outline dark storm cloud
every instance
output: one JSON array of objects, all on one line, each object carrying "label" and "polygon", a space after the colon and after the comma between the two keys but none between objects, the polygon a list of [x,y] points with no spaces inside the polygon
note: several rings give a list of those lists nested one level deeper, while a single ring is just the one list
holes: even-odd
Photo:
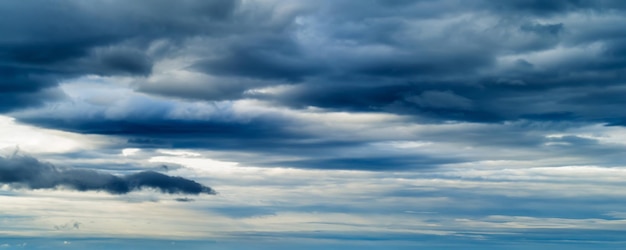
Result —
[{"label": "dark storm cloud", "polygon": [[[55,86],[59,81],[88,74],[107,75],[149,75],[152,69],[153,60],[146,52],[145,48],[156,39],[167,39],[176,40],[189,35],[197,35],[216,31],[217,24],[230,17],[239,1],[224,1],[220,0],[171,2],[167,1],[136,1],[131,3],[112,1],[93,1],[88,4],[77,1],[65,0],[51,3],[39,0],[34,1],[0,2],[0,31],[3,35],[0,45],[0,91],[23,99]],[[1,110],[40,105],[42,101],[51,100],[39,94],[40,99],[29,102],[16,102],[2,103]]]},{"label": "dark storm cloud", "polygon": [[[321,11],[311,15],[311,30],[319,30],[316,53],[335,53],[327,58],[329,70],[302,83],[282,94],[270,95],[259,94],[255,97],[294,107],[316,106],[336,110],[363,111],[381,111],[429,118],[441,121],[503,122],[508,120],[529,119],[572,120],[594,122],[610,122],[616,118],[615,109],[602,109],[599,105],[611,105],[610,100],[599,98],[594,101],[601,103],[594,106],[565,102],[578,93],[614,86],[620,86],[624,81],[623,29],[615,28],[608,32],[594,31],[612,24],[616,25],[623,18],[617,17],[602,20],[603,15],[610,16],[622,12],[624,5],[618,1],[476,1],[459,7],[439,8],[454,1],[423,1],[401,2],[391,5],[370,1],[364,6],[356,7],[357,2],[342,1],[327,6]],[[590,12],[596,13],[598,19],[583,25],[573,15],[585,15]],[[417,15],[428,8],[438,11],[439,15]],[[386,12],[399,6],[403,9],[395,13]],[[456,14],[468,16],[457,20],[452,15]],[[339,8],[351,10],[344,13],[338,12]],[[600,45],[597,49],[589,49],[593,44]],[[512,62],[501,61],[510,57]],[[566,116],[550,114],[571,114]]]},{"label": "dark storm cloud", "polygon": [[304,77],[318,72],[322,69],[320,63],[308,58],[299,51],[298,45],[292,40],[285,37],[257,37],[252,41],[238,41],[234,44],[230,44],[225,54],[218,58],[203,60],[195,64],[193,67],[201,71],[220,76],[234,76],[294,81],[300,81]]},{"label": "dark storm cloud", "polygon": [[[621,85],[626,79],[623,74],[626,55],[623,43],[625,31],[617,26],[613,28],[606,22],[619,22],[626,5],[619,1],[560,0],[556,1],[376,1],[323,1],[312,3],[213,1],[137,1],[133,2],[95,1],[89,5],[67,0],[51,6],[38,1],[2,3],[2,30],[5,38],[0,43],[0,69],[3,73],[0,90],[27,101],[6,102],[3,110],[39,104],[51,97],[41,95],[31,101],[27,98],[55,85],[61,80],[88,74],[152,76],[154,64],[164,59],[193,54],[197,58],[187,69],[216,79],[195,79],[177,78],[149,81],[137,80],[136,89],[150,94],[207,100],[221,100],[248,97],[268,99],[279,105],[298,107],[316,106],[340,110],[379,111],[428,117],[432,119],[487,122],[527,119],[546,113],[570,113],[582,120],[611,122],[588,115],[593,110],[583,105],[560,106],[559,90],[596,85]],[[298,92],[266,96],[244,95],[250,89],[286,83],[298,83]],[[555,103],[542,112],[521,105],[530,99]],[[550,56],[549,62],[532,54],[562,48]],[[584,15],[594,13],[589,22],[581,23],[574,15]],[[582,50],[593,43],[600,46],[597,50]],[[536,98],[546,91],[554,91],[548,98]],[[25,12],[41,18],[27,20]],[[503,57],[511,57],[515,63],[502,62]],[[498,107],[505,103],[512,106],[505,110]],[[614,19],[602,20],[604,15]]]},{"label": "dark storm cloud", "polygon": [[100,48],[96,49],[85,58],[80,60],[85,62],[80,66],[84,67],[85,71],[92,72],[95,74],[106,75],[122,75],[126,74],[137,75],[150,75],[152,68],[152,61],[145,53],[136,49],[123,48],[119,47],[112,47],[108,48]]},{"label": "dark storm cloud", "polygon": [[[297,134],[280,128],[287,125],[291,122],[277,117],[261,117],[243,121],[213,120],[181,120],[169,119],[158,116],[150,117],[126,117],[122,119],[107,119],[103,117],[99,118],[74,119],[70,125],[65,120],[52,117],[24,118],[22,121],[46,127],[62,129],[80,133],[124,136],[129,137],[129,143],[146,146],[151,144],[163,146],[187,147],[246,148],[252,148],[269,146],[288,145],[290,141],[308,138],[303,134]],[[246,143],[242,144],[243,139]]]},{"label": "dark storm cloud", "polygon": [[[434,123],[465,122],[509,124],[526,121],[541,123],[570,122],[576,126],[592,123],[624,125],[626,118],[620,106],[626,75],[626,29],[622,28],[626,4],[621,1],[558,0],[554,1],[467,1],[453,0],[431,1],[382,1],[378,0],[298,1],[95,1],[88,4],[67,0],[53,6],[34,1],[0,3],[0,30],[5,38],[0,41],[0,96],[0,111],[39,105],[67,97],[55,87],[59,81],[89,75],[130,77],[134,91],[164,99],[203,102],[256,99],[272,105],[296,109],[323,108],[327,111],[364,113],[371,112],[403,115],[408,123]],[[267,153],[306,156],[304,160],[288,163],[305,168],[317,165],[338,169],[353,168],[372,169],[374,165],[412,166],[446,164],[436,160],[421,163],[418,157],[396,163],[388,159],[331,155],[321,160],[313,155],[373,143],[363,138],[334,139],[299,128],[316,126],[315,122],[303,123],[289,115],[261,116],[190,117],[169,115],[174,108],[141,100],[103,111],[81,103],[81,90],[74,91],[76,104],[67,110],[53,105],[43,112],[10,114],[22,122],[82,133],[113,135],[125,138],[129,145],[148,147],[235,149]],[[529,147],[550,143],[539,133],[520,138],[510,131],[519,132],[516,127],[490,138],[487,131],[477,131],[482,136],[458,135],[465,141],[483,141],[497,145],[513,146],[517,143]],[[595,146],[566,138],[553,151],[574,152],[564,145]],[[220,111],[188,111],[182,108],[180,113],[203,114]],[[433,141],[449,141],[446,135],[432,135]],[[43,18],[35,19],[16,14],[24,12]]]},{"label": "dark storm cloud", "polygon": [[63,99],[67,96],[64,93],[56,89],[43,89],[36,92],[24,92],[0,91],[0,112],[7,112],[13,110],[14,107],[18,106],[22,107],[33,106],[40,106],[44,104],[48,101],[58,101]]},{"label": "dark storm cloud", "polygon": [[16,155],[8,157],[0,157],[0,183],[33,189],[46,189],[62,187],[80,191],[104,191],[113,194],[124,194],[145,188],[150,188],[158,190],[164,193],[199,194],[214,194],[215,192],[210,188],[194,181],[179,177],[174,177],[151,171],[140,172],[123,176],[119,176],[87,169],[67,168],[59,168],[49,163],[42,162],[30,156]]}]

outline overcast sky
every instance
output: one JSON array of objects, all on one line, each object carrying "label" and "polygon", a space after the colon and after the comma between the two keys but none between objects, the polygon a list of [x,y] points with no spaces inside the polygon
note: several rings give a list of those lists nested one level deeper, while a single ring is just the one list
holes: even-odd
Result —
[{"label": "overcast sky", "polygon": [[620,249],[626,242],[626,52],[626,1],[617,0],[184,0],[90,0],[0,0],[0,207],[0,249],[419,249]]}]

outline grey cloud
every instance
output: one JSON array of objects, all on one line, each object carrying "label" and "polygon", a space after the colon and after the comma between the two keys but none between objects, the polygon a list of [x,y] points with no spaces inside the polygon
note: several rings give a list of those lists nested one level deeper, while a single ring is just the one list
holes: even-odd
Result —
[{"label": "grey cloud", "polygon": [[65,93],[57,89],[53,88],[45,88],[35,92],[17,92],[19,93],[8,91],[4,92],[0,90],[0,112],[9,112],[13,110],[15,106],[23,107],[38,106],[42,106],[49,102],[60,101],[65,99],[66,97]]},{"label": "grey cloud", "polygon": [[[558,103],[568,98],[572,91],[592,85],[620,85],[623,80],[623,53],[619,43],[572,25],[571,20],[560,17],[541,22],[532,15],[512,17],[497,12],[483,13],[496,20],[483,19],[472,15],[476,11],[470,3],[466,9],[450,8],[450,13],[460,11],[470,16],[457,23],[452,19],[431,19],[427,22],[421,20],[419,16],[412,18],[402,14],[413,10],[410,5],[404,5],[404,12],[386,15],[384,20],[401,19],[390,29],[379,28],[374,24],[382,17],[370,13],[355,17],[356,13],[367,13],[367,10],[357,10],[325,20],[319,19],[319,23],[326,23],[325,29],[328,41],[351,41],[353,45],[344,47],[345,51],[355,50],[362,46],[371,50],[362,50],[358,57],[346,52],[339,52],[333,56],[336,72],[345,76],[341,78],[317,78],[298,87],[297,91],[278,96],[260,97],[295,107],[317,106],[336,110],[383,111],[409,115],[422,116],[443,120],[494,122],[534,118],[529,114],[538,113],[535,104],[527,105],[528,101],[544,104],[544,113],[571,113],[573,116],[556,116],[550,117],[556,121],[571,117],[592,122],[611,122],[612,111],[576,104],[565,106]],[[532,11],[536,15],[585,12],[580,8],[589,8],[599,12],[619,7],[617,2],[557,1],[549,3],[526,1],[508,3],[491,1],[486,1],[481,4],[506,7],[510,11]],[[532,53],[555,49],[558,45],[570,44],[581,31],[594,41],[606,45],[606,49],[599,52],[590,51],[578,54],[576,47],[564,47],[573,50],[556,53],[549,64],[523,57]],[[407,93],[439,93],[449,91],[474,101],[472,110],[468,110],[467,101],[454,109],[431,110],[435,106],[455,106],[447,100],[441,99],[435,102],[424,101],[429,98],[407,98]],[[414,32],[429,34],[428,27],[422,23],[441,23],[431,39],[422,39],[409,36]],[[501,68],[496,58],[518,56],[511,68]],[[333,18],[359,21],[358,23],[336,22]],[[598,118],[594,113],[604,113],[604,120]],[[396,38],[401,37],[405,40],[394,39],[381,40],[380,37]],[[408,22],[421,29],[409,29]],[[609,106],[608,100],[596,99],[602,103]],[[340,6],[351,5],[345,0]],[[329,43],[324,45],[331,47],[338,44]],[[384,11],[386,7],[378,6]]]},{"label": "grey cloud", "polygon": [[532,24],[525,24],[520,27],[521,31],[532,32],[542,35],[558,35],[561,31],[562,33],[563,27],[564,27],[562,23],[554,24],[541,24],[536,23]]},{"label": "grey cloud", "polygon": [[530,0],[514,0],[510,1],[491,1],[495,8],[504,10],[513,11],[522,11],[528,13],[540,15],[547,15],[559,13],[578,8],[586,7],[590,6],[589,1],[581,0],[556,0],[552,1]]},{"label": "grey cloud", "polygon": [[[219,24],[230,18],[239,1],[223,1],[219,0],[205,1],[184,1],[175,3],[167,1],[138,1],[134,2],[110,1],[94,1],[87,4],[78,1],[64,0],[51,5],[43,1],[7,2],[0,3],[0,30],[3,34],[3,39],[0,43],[0,89],[22,99],[54,87],[61,81],[89,74],[106,75],[149,75],[154,61],[146,53],[145,49],[156,39],[179,40],[187,36],[217,32]],[[0,111],[41,105],[42,102],[52,100],[40,95],[40,101],[3,103]]]},{"label": "grey cloud", "polygon": [[464,110],[472,108],[472,101],[449,91],[427,91],[417,96],[407,97],[407,101],[415,103],[420,106],[424,107],[439,108],[446,108],[459,109]]},{"label": "grey cloud", "polygon": [[[321,68],[321,64],[310,59],[300,52],[297,44],[287,37],[279,37],[281,36],[267,38],[262,36],[258,37],[252,36],[254,43],[237,41],[229,46],[228,52],[218,58],[202,60],[191,67],[215,75],[249,77],[264,79],[270,79],[294,81],[300,81],[303,77],[319,72]],[[242,39],[246,39],[245,35]]]},{"label": "grey cloud", "polygon": [[85,71],[103,75],[122,75],[126,74],[135,75],[148,75],[151,73],[153,61],[143,52],[137,49],[120,47],[100,47],[95,49],[85,58],[79,59],[79,65],[85,67]]},{"label": "grey cloud", "polygon": [[113,194],[124,194],[145,188],[152,188],[160,191],[164,193],[203,194],[215,194],[214,190],[197,182],[180,177],[174,177],[151,171],[140,172],[123,176],[119,176],[87,169],[69,168],[60,168],[48,163],[42,162],[30,156],[17,155],[6,157],[0,157],[0,183],[8,184],[19,187],[23,187],[33,189],[49,189],[62,187],[80,191],[104,191]]},{"label": "grey cloud", "polygon": [[182,202],[191,202],[195,200],[187,197],[183,197],[181,198],[176,198],[175,201]]},{"label": "grey cloud", "polygon": [[[457,0],[417,1],[340,0],[311,2],[295,1],[231,1],[133,2],[103,1],[88,5],[66,0],[61,8],[49,6],[33,9],[42,16],[61,16],[49,22],[60,31],[41,30],[41,22],[6,13],[5,23],[17,23],[21,30],[3,23],[7,37],[22,38],[19,43],[7,38],[0,43],[0,70],[3,74],[1,87],[9,99],[0,102],[5,111],[60,99],[64,95],[50,92],[59,80],[91,74],[132,76],[134,91],[167,98],[192,99],[202,104],[247,98],[294,109],[323,108],[329,111],[398,114],[415,123],[462,122],[508,124],[512,122],[586,124],[595,123],[623,125],[626,117],[621,111],[619,94],[625,81],[626,49],[622,46],[625,32],[619,24],[623,22],[624,4],[619,1],[461,1]],[[100,106],[74,105],[89,111],[68,115],[61,106],[28,114],[10,113],[22,122],[75,132],[121,136],[131,145],[145,147],[232,149],[310,157],[324,149],[348,148],[369,143],[360,138],[336,140],[298,130],[300,124],[285,116],[225,117],[208,115],[199,119],[169,115],[178,103],[168,105],[140,100],[105,110]],[[483,141],[499,145],[534,147],[547,142],[536,135],[517,135],[506,130],[490,139],[491,131],[477,131],[478,136],[466,135],[451,139],[439,134],[433,140]],[[349,163],[364,169],[375,168],[362,162],[369,160],[388,165],[407,166],[406,162],[389,162],[384,159],[352,159],[331,156],[327,159],[289,163],[306,168],[318,164],[333,168],[346,168]],[[280,85],[279,91],[249,91]],[[3,3],[27,9],[26,3]],[[574,152],[569,149],[554,147],[553,151]]]},{"label": "grey cloud", "polygon": [[[499,104],[530,99],[558,103],[563,100],[557,93],[547,98],[537,98],[544,91],[557,92],[590,84],[619,85],[626,79],[621,72],[626,64],[619,28],[598,32],[594,27],[605,27],[607,21],[595,15],[584,25],[567,16],[591,11],[610,14],[623,11],[624,4],[617,1],[476,1],[469,3],[454,0],[438,1],[333,1],[282,3],[256,3],[233,1],[186,1],[174,3],[163,1],[137,1],[130,3],[100,1],[87,5],[70,0],[61,2],[60,7],[46,6],[32,8],[34,14],[47,17],[53,29],[42,29],[42,22],[6,12],[4,23],[15,23],[19,29],[5,25],[0,27],[9,38],[0,43],[0,71],[5,72],[0,87],[27,101],[4,103],[4,110],[39,105],[52,99],[46,95],[35,101],[25,97],[54,87],[58,81],[88,74],[146,76],[135,81],[136,90],[155,95],[212,101],[257,98],[296,108],[314,106],[346,111],[381,111],[446,120],[494,122],[532,118],[535,111],[516,103],[504,111]],[[191,78],[152,75],[153,65],[165,59],[190,57],[197,58],[185,66],[199,77]],[[553,105],[546,113],[571,113],[579,119],[596,120],[588,114],[588,108],[580,105]],[[281,84],[298,84],[296,91],[272,95],[246,95],[248,90]],[[533,57],[533,53],[551,50],[560,47],[566,49],[554,55],[547,63]],[[447,91],[468,100],[450,103],[448,99],[432,98],[432,94]],[[26,3],[4,3],[6,9],[28,10],[31,4]],[[603,45],[600,51],[575,52],[593,43]],[[426,94],[416,103],[408,94]],[[507,66],[500,59],[510,56],[513,63]],[[168,44],[159,49],[155,44]]]},{"label": "grey cloud", "polygon": [[545,17],[546,16],[560,15],[581,10],[608,11],[624,10],[626,6],[623,1],[617,0],[602,0],[598,1],[588,0],[556,0],[552,1],[532,0],[514,0],[508,1],[488,0],[483,2],[498,11],[507,11],[507,14],[516,13],[536,15]]},{"label": "grey cloud", "polygon": [[402,156],[370,157],[364,156],[352,158],[327,158],[311,159],[295,161],[273,162],[270,165],[288,166],[293,167],[317,169],[359,170],[376,171],[406,170],[427,169],[432,169],[445,164],[461,162],[461,159],[445,158],[439,158],[424,156],[413,155],[411,156]]}]

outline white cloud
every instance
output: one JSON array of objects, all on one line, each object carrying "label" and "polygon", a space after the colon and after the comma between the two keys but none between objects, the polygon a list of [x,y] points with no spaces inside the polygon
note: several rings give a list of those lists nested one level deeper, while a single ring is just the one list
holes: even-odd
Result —
[{"label": "white cloud", "polygon": [[18,148],[27,152],[34,153],[63,153],[95,149],[106,144],[109,140],[101,136],[84,135],[80,134],[60,131],[59,130],[45,129],[17,123],[14,118],[6,116],[0,116],[0,131],[11,131],[8,133],[0,133],[0,148],[8,148],[12,150]]}]

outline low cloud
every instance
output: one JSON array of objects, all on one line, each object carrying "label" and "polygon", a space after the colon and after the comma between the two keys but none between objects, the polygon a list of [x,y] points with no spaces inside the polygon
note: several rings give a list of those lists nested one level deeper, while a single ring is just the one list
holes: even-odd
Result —
[{"label": "low cloud", "polygon": [[30,156],[20,155],[15,155],[7,157],[0,157],[0,183],[7,184],[16,187],[35,189],[66,188],[79,191],[104,191],[113,194],[124,194],[146,188],[150,188],[158,190],[164,193],[177,194],[215,194],[214,190],[195,181],[179,177],[170,176],[152,171],[146,171],[120,176],[88,169],[66,168],[57,167],[49,163],[42,162],[35,158]]}]

